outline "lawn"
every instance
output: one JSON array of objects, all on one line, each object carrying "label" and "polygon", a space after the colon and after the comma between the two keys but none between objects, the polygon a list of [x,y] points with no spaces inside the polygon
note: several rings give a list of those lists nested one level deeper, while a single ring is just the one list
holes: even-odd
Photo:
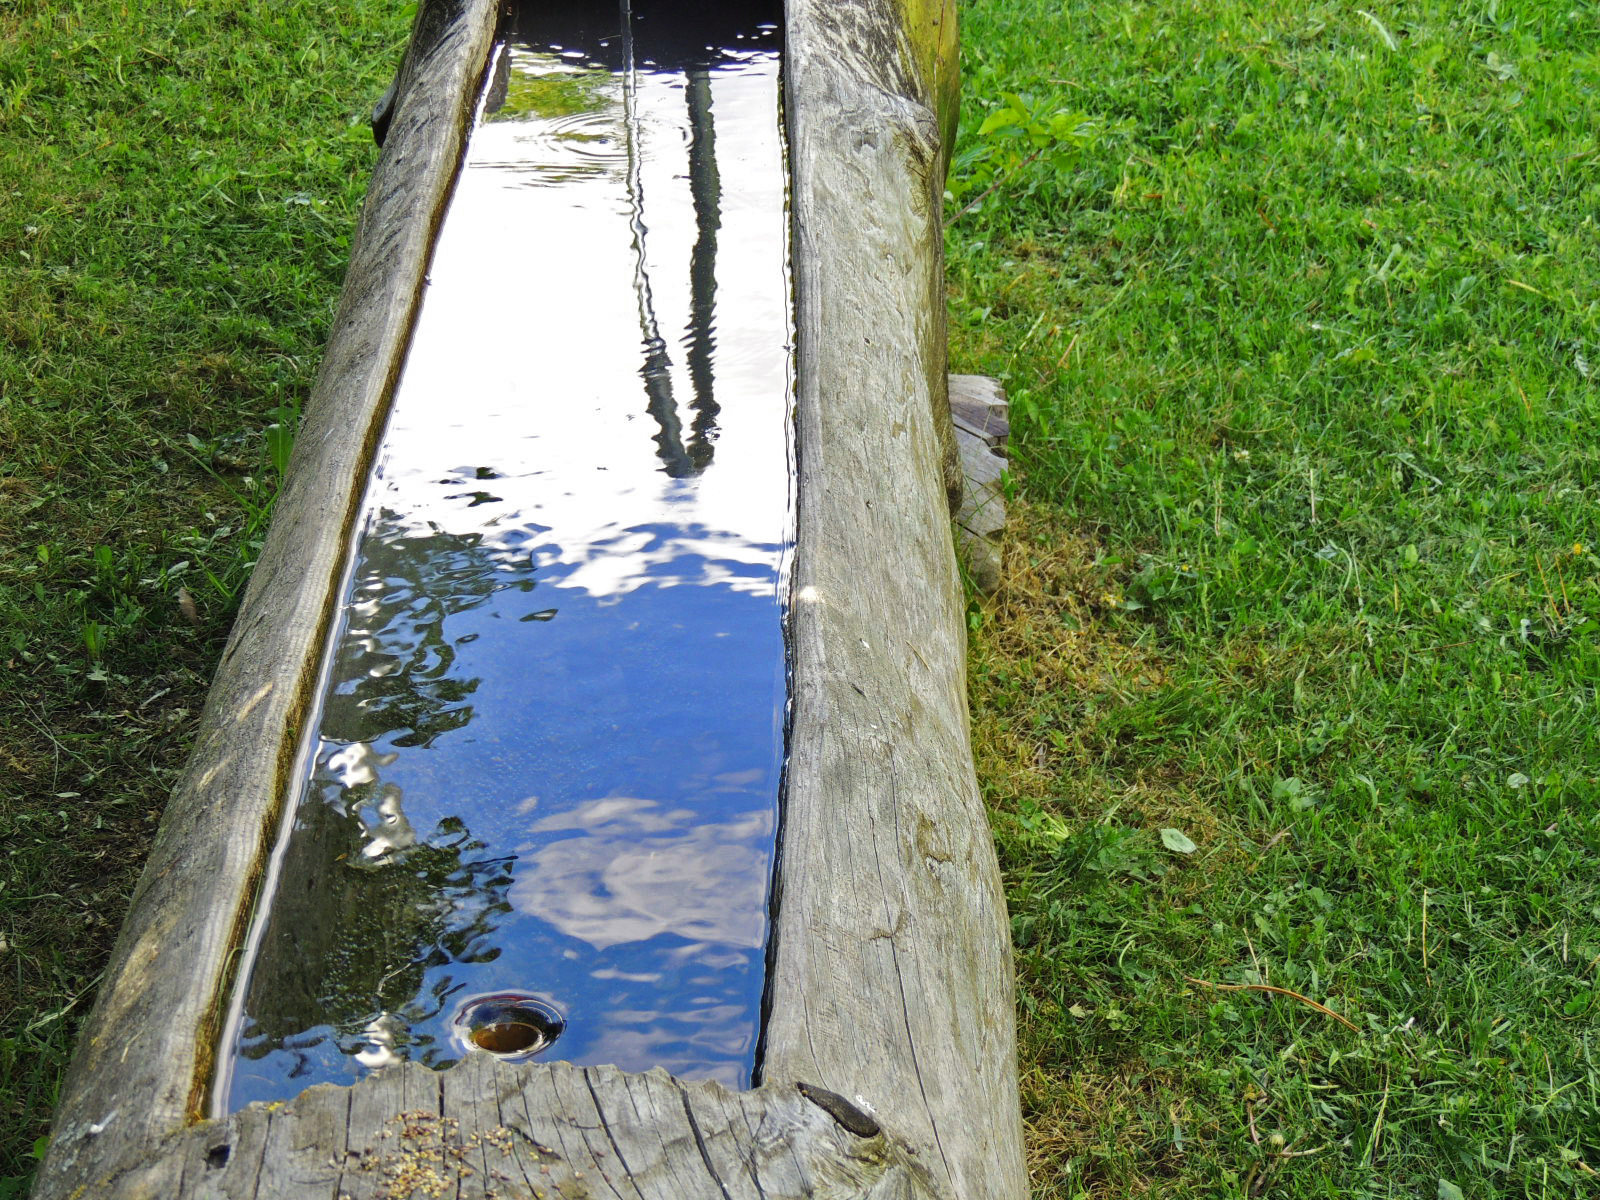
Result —
[{"label": "lawn", "polygon": [[[1600,731],[1600,453],[1600,11],[1593,3],[1335,4],[972,0],[963,9],[967,93],[947,212],[953,367],[1001,375],[1014,398],[1013,519],[1000,595],[971,603],[974,730],[1010,893],[1020,975],[1024,1098],[1039,1196],[1563,1197],[1600,1191]],[[0,700],[0,1195],[23,1195],[55,1091],[223,642],[330,319],[373,149],[363,119],[404,45],[407,13],[382,0],[326,5],[21,0],[0,8]]]},{"label": "lawn", "polygon": [[226,0],[86,4],[24,0],[0,5],[0,537],[0,1081],[0,1197],[24,1194],[61,1073],[188,740],[264,525],[283,451],[318,361],[375,150],[364,114],[386,85],[408,34],[407,14],[387,0],[242,5]]},{"label": "lawn", "polygon": [[1001,375],[1013,396],[1015,517],[1004,590],[971,608],[974,719],[1012,904],[1022,995],[1024,1091],[1039,1195],[1570,1196],[1600,1188],[1600,724],[1600,453],[1600,9],[1552,3],[1338,5],[977,0],[963,9],[967,91],[947,235],[955,366]]}]

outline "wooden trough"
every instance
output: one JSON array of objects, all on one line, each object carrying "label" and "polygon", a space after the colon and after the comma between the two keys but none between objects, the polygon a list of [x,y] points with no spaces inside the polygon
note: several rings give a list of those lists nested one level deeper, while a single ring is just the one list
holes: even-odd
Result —
[{"label": "wooden trough", "polygon": [[[206,1197],[399,1199],[410,1196],[537,1198],[1022,1197],[1026,1192],[1016,1074],[1009,926],[969,746],[963,611],[948,505],[961,479],[946,389],[939,202],[956,97],[954,4],[946,0],[789,0],[784,103],[790,148],[797,345],[798,526],[791,615],[793,709],[761,1084],[750,1092],[603,1067],[506,1062],[476,1053],[444,1072],[407,1063],[348,1087],[316,1085],[286,1105],[255,1105],[221,1120],[207,1117],[220,1024],[309,715],[360,499],[495,37],[499,0],[425,0],[420,6],[333,332],[277,513],[206,707],[194,756],[171,802],[61,1099],[53,1140],[34,1193],[38,1200]],[[987,492],[963,514],[969,533],[992,535],[994,406],[980,397],[963,410]]]}]

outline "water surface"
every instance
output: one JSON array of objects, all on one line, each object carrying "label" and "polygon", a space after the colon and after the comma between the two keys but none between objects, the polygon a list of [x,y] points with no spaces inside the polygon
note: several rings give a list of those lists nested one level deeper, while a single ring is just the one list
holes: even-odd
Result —
[{"label": "water surface", "polygon": [[473,999],[512,991],[536,998],[566,1023],[546,1057],[749,1084],[757,1043],[787,697],[782,613],[792,522],[790,317],[776,10],[696,29],[658,12],[568,8],[553,17],[520,16],[495,71],[431,268],[430,281],[372,482],[303,784],[248,953],[217,1091],[226,1108],[292,1096],[316,1081],[346,1081],[404,1057],[442,1067],[466,1052],[453,1018]]}]

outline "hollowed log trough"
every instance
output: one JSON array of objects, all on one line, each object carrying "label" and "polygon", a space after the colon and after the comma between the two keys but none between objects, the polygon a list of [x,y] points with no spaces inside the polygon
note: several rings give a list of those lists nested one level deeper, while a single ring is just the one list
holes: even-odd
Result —
[{"label": "hollowed log trough", "polygon": [[207,1118],[219,1027],[307,722],[357,511],[496,33],[498,0],[426,0],[420,5],[331,338],[273,524],[209,698],[193,757],[170,804],[67,1082],[35,1193],[38,1200],[170,1200],[177,1198],[609,1197],[728,1200],[789,1197],[1019,1198],[1024,1194],[1008,921],[969,744],[963,607],[948,504],[961,479],[947,400],[939,201],[957,94],[955,8],[951,0],[791,0],[786,17],[785,105],[790,153],[797,346],[798,524],[791,611],[793,709],[761,1086],[747,1092],[611,1068],[505,1062],[477,1053],[442,1073],[408,1063],[349,1086],[315,1085],[289,1103]]}]

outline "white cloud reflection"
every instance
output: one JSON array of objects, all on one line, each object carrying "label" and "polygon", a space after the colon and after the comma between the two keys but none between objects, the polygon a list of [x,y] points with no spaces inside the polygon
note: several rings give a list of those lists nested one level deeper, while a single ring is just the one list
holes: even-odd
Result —
[{"label": "white cloud reflection", "polygon": [[764,944],[769,855],[761,846],[771,846],[772,820],[770,813],[752,813],[726,822],[705,824],[702,815],[686,809],[665,810],[654,800],[614,796],[588,802],[534,824],[534,833],[572,832],[573,836],[519,847],[521,866],[509,897],[518,911],[544,920],[565,934],[601,949],[669,934],[697,941],[755,950]]},{"label": "white cloud reflection", "polygon": [[748,1085],[739,1057],[753,1050],[754,1033],[747,1010],[741,1005],[721,1005],[683,1011],[660,1012],[636,1010],[615,1014],[617,1023],[606,1032],[606,1060],[627,1071],[645,1071],[657,1066],[682,1079],[715,1079],[731,1089],[742,1089]]}]

